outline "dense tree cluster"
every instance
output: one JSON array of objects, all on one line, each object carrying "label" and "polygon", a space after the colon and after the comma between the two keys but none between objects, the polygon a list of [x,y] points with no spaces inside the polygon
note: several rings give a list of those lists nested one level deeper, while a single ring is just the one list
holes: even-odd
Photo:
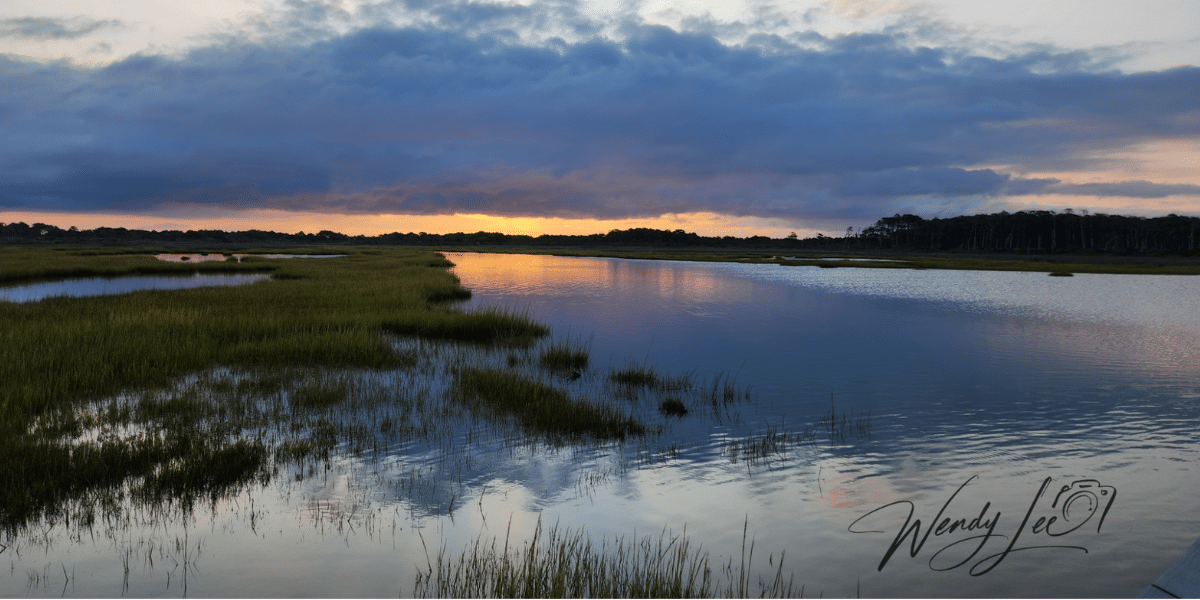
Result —
[{"label": "dense tree cluster", "polygon": [[854,236],[855,247],[940,251],[952,250],[982,252],[1041,253],[1196,253],[1199,243],[1200,218],[1174,215],[1154,218],[1103,214],[1067,209],[1061,212],[1050,211],[1006,212],[928,220],[909,214],[883,218]]},{"label": "dense tree cluster", "polygon": [[91,230],[65,229],[41,223],[0,223],[0,243],[166,244],[170,243],[248,245],[269,244],[344,244],[426,246],[513,246],[536,247],[688,248],[788,249],[825,251],[858,250],[958,251],[962,252],[1042,254],[1062,253],[1177,254],[1200,254],[1200,217],[1171,215],[1154,218],[1089,213],[1067,209],[1063,211],[1023,211],[928,219],[908,214],[882,218],[873,225],[857,231],[849,227],[843,235],[827,236],[822,233],[803,240],[794,235],[779,239],[756,235],[747,238],[702,236],[679,229],[673,231],[638,228],[588,235],[512,235],[490,232],[438,234],[394,232],[377,236],[353,236],[331,231],[291,234],[257,230],[227,232],[218,230],[152,231],[102,227]]}]

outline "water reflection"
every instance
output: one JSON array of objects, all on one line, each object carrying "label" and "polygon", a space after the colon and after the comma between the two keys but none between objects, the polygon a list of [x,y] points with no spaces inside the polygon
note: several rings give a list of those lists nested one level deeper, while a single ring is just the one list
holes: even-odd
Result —
[{"label": "water reflection", "polygon": [[[702,488],[679,483],[673,520],[717,539],[749,511],[771,522],[769,535],[794,555],[814,542],[822,551],[810,557],[822,572],[836,573],[821,590],[844,589],[845,580],[861,580],[868,595],[1012,595],[1031,596],[1136,594],[1190,543],[1200,521],[1194,515],[1200,482],[1192,468],[1200,454],[1193,432],[1200,423],[1200,370],[1200,279],[1174,276],[1079,275],[1069,279],[1028,273],[798,268],[762,265],[451,255],[457,275],[476,293],[472,303],[526,306],[556,327],[591,332],[594,354],[617,361],[631,353],[667,369],[736,370],[739,380],[755,383],[760,405],[744,419],[758,426],[800,421],[834,401],[874,413],[872,440],[854,447],[802,450],[762,471],[729,469],[711,449],[693,448],[667,472],[679,482],[703,482]],[[883,571],[876,570],[880,542],[844,530],[866,507],[903,499],[935,510],[959,485],[978,474],[972,492],[1015,516],[1025,509],[1045,476],[1057,482],[1096,477],[1126,492],[1102,536],[1087,539],[1087,556],[1029,552],[1007,559],[1007,573],[1029,571],[1030,578],[935,572],[923,560],[895,560]],[[716,494],[737,514],[716,518],[695,497]],[[1101,577],[1083,576],[1084,570],[1114,563],[1128,567]],[[1125,542],[1140,547],[1137,556],[1121,548]],[[651,484],[638,472],[641,490]]]},{"label": "water reflection", "polygon": [[205,274],[197,273],[192,275],[172,276],[137,276],[110,278],[84,278],[34,283],[0,288],[0,300],[12,302],[32,302],[55,297],[85,297],[120,294],[141,290],[169,290],[213,286],[243,285],[271,278],[268,274]]},{"label": "water reflection", "polygon": [[[297,477],[285,470],[270,487],[217,503],[192,521],[132,530],[110,549],[81,535],[42,554],[24,550],[1,594],[59,594],[62,584],[30,588],[25,571],[76,564],[85,579],[78,594],[121,590],[122,550],[161,546],[188,531],[203,542],[202,574],[188,581],[193,595],[409,595],[414,575],[442,543],[454,554],[481,538],[527,542],[538,521],[589,530],[594,539],[682,531],[711,553],[713,565],[737,564],[745,526],[756,549],[755,575],[772,576],[779,557],[811,596],[1101,597],[1135,595],[1190,544],[1200,527],[1197,429],[1200,422],[1200,279],[1138,276],[1047,277],[1043,274],[832,269],[454,253],[455,272],[474,293],[471,304],[527,307],[557,333],[587,339],[599,372],[634,361],[670,375],[689,371],[707,386],[717,375],[753,386],[755,401],[735,404],[726,418],[666,419],[644,404],[638,410],[671,427],[652,443],[547,448],[471,429],[470,422],[447,418],[445,439],[409,442],[375,457],[340,454]],[[955,519],[999,514],[989,555],[1020,533],[1023,545],[1074,545],[1088,550],[1046,549],[1015,552],[988,574],[971,576],[971,565],[942,570],[966,545],[933,556],[964,535],[941,533],[916,550],[909,540],[880,568],[910,509],[926,532],[943,506]],[[1049,515],[1059,487],[1086,480],[1116,489],[1118,496],[1101,528],[1073,533],[1058,544],[1020,524],[1024,514]],[[804,431],[830,410],[871,414],[869,436],[844,439],[791,440],[759,453],[731,452]],[[143,564],[129,594],[162,595],[166,572]],[[418,371],[401,375],[369,374],[408,390],[429,384],[433,403],[439,382],[421,384]],[[588,377],[561,383],[574,394],[593,393],[603,387]],[[852,530],[857,519],[889,504],[860,527]],[[1051,493],[1037,495],[1048,477]],[[450,353],[433,361],[455,363]]]},{"label": "water reflection", "polygon": [[[753,299],[746,289],[735,281],[702,270],[661,268],[660,261],[641,261],[598,259],[564,259],[548,256],[471,254],[469,271],[472,281],[471,290],[486,293],[496,292],[532,297],[552,297],[624,294],[637,294],[645,301],[656,303],[666,301],[747,302]],[[468,255],[449,253],[450,260]],[[458,270],[467,273],[465,266]]]},{"label": "water reflection", "polygon": [[226,261],[239,262],[246,257],[251,257],[273,259],[300,258],[330,258],[346,256],[342,254],[244,254],[196,253],[190,254],[165,253],[154,255],[156,259],[168,262],[193,262]]}]

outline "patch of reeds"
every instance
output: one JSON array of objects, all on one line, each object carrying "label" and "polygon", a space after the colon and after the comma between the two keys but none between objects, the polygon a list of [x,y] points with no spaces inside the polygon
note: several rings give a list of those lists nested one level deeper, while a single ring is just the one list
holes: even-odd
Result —
[{"label": "patch of reeds", "polygon": [[413,594],[420,597],[518,598],[684,598],[743,597],[788,598],[801,596],[804,588],[796,589],[792,576],[783,577],[784,552],[777,560],[771,555],[770,564],[778,562],[773,579],[752,582],[754,541],[747,548],[745,528],[740,562],[735,566],[732,558],[715,573],[707,552],[700,547],[693,548],[686,535],[668,535],[665,531],[656,538],[602,540],[598,547],[584,531],[561,530],[556,526],[544,532],[540,519],[531,539],[519,547],[511,546],[507,534],[501,547],[495,538],[488,544],[478,537],[473,546],[456,556],[450,556],[444,545],[417,578]]},{"label": "patch of reeds", "polygon": [[565,391],[521,374],[486,368],[464,368],[456,376],[457,399],[476,409],[482,409],[503,417],[511,418],[524,430],[545,435],[552,440],[587,438],[602,439],[623,439],[632,435],[644,435],[648,430],[644,424],[622,413],[611,405],[573,398]]},{"label": "patch of reeds", "polygon": [[[327,428],[310,418],[334,408],[350,409],[358,399],[303,386],[295,376],[271,380],[279,371],[292,368],[407,369],[415,364],[414,354],[397,350],[395,334],[488,343],[528,343],[549,331],[526,314],[492,309],[466,313],[441,303],[468,294],[446,268],[450,263],[435,253],[391,250],[368,255],[340,249],[347,256],[320,260],[262,260],[257,266],[220,262],[172,263],[125,251],[54,250],[0,247],[0,283],[68,277],[207,271],[272,270],[273,280],[238,287],[156,290],[87,298],[55,298],[29,303],[0,302],[0,457],[0,527],[12,528],[55,511],[66,499],[131,487],[175,492],[196,482],[196,493],[205,494],[229,482],[253,481],[269,461],[273,444],[280,445],[279,456],[324,455],[336,444],[348,444],[351,451],[387,442],[353,432],[378,430],[378,426],[330,421]],[[260,370],[226,390],[208,389],[203,399],[171,391],[178,381],[221,368]],[[211,482],[180,460],[183,449],[233,467]],[[273,422],[298,428],[285,440],[267,441],[245,438],[241,431],[260,429]],[[266,414],[254,404],[294,396],[294,406]],[[391,430],[400,435],[415,426],[410,417],[380,415],[399,424]],[[258,395],[239,387],[254,379],[262,380]],[[157,397],[140,405],[136,399],[145,392]]]},{"label": "patch of reeds", "polygon": [[[564,383],[528,360],[538,352],[532,349],[485,348],[413,340],[396,344],[397,355],[410,356],[416,365],[398,370],[349,369],[339,365],[296,367],[270,363],[235,369],[219,368],[184,377],[162,388],[119,394],[90,403],[66,405],[35,418],[26,437],[41,454],[60,460],[48,471],[25,469],[9,479],[38,492],[28,506],[4,516],[19,520],[50,516],[75,501],[81,508],[110,496],[113,490],[130,490],[135,501],[190,505],[192,499],[239,492],[244,486],[261,484],[284,468],[297,481],[323,471],[337,455],[376,460],[396,448],[418,440],[445,445],[464,434],[469,444],[493,425],[501,443],[604,441],[659,435],[664,426],[645,426],[639,413],[628,416],[611,402],[613,391],[623,387],[604,377]],[[715,386],[706,381],[691,385],[689,376],[656,378],[654,389],[644,390],[652,407],[665,417],[681,418],[702,415],[715,390],[720,404],[726,380],[720,373]],[[186,448],[200,463],[181,459],[179,452]],[[489,362],[498,366],[489,370],[475,365]],[[428,386],[441,379],[436,392]],[[729,397],[745,397],[737,389]],[[85,518],[72,512],[71,521]],[[505,366],[511,356],[517,364]]]},{"label": "patch of reeds", "polygon": [[540,354],[540,364],[545,368],[555,371],[567,373],[577,377],[587,368],[590,360],[590,354],[585,345],[578,343],[574,343],[569,340],[556,340],[545,347]]},{"label": "patch of reeds", "polygon": [[230,443],[215,445],[197,444],[195,436],[181,436],[172,441],[184,446],[178,451],[179,459],[160,466],[146,475],[140,487],[141,493],[155,501],[182,501],[186,503],[199,499],[209,499],[213,501],[231,491],[238,490],[251,481],[265,481],[270,478],[266,469],[269,457],[263,444],[247,440],[238,440]]},{"label": "patch of reeds", "polygon": [[385,331],[397,334],[417,336],[421,338],[492,344],[492,343],[516,346],[526,346],[549,333],[549,328],[534,321],[527,313],[492,307],[487,307],[468,313],[440,310],[406,314],[382,321],[381,326]]},{"label": "patch of reeds", "polygon": [[271,265],[242,265],[217,261],[186,264],[161,261],[154,258],[153,254],[167,252],[163,250],[143,249],[123,251],[119,249],[115,251],[59,248],[52,249],[0,246],[0,285],[10,285],[24,282],[96,277],[116,277],[130,275],[189,275],[193,273],[234,273],[261,272],[274,270]]},{"label": "patch of reeds", "polygon": [[692,372],[670,376],[658,373],[654,368],[644,364],[630,363],[625,367],[612,370],[605,379],[610,385],[606,391],[613,396],[637,404],[650,399],[650,406],[663,416],[669,418],[679,418],[707,413],[718,425],[727,421],[740,422],[737,406],[752,399],[752,389],[738,386],[734,380],[723,372],[715,374],[710,381],[696,381]]},{"label": "patch of reeds", "polygon": [[807,425],[801,430],[789,430],[786,425],[769,423],[764,431],[743,437],[732,437],[722,441],[720,451],[733,462],[744,461],[750,463],[785,455],[792,449],[799,446],[817,446],[819,433],[824,433],[830,444],[862,441],[871,438],[872,420],[871,411],[859,412],[854,409],[839,412],[831,395],[830,411],[823,414],[817,423]]},{"label": "patch of reeds", "polygon": [[723,414],[728,414],[729,409],[734,405],[741,402],[751,400],[751,388],[740,389],[733,379],[722,373],[714,377],[710,385],[707,389],[706,400],[711,409],[711,416],[720,423]]},{"label": "patch of reeds", "polygon": [[631,364],[622,369],[613,371],[610,375],[611,380],[620,385],[632,387],[651,387],[657,384],[660,379],[654,369],[643,364]]},{"label": "patch of reeds", "polygon": [[730,438],[721,443],[721,452],[733,462],[745,461],[751,463],[770,458],[783,455],[795,446],[816,444],[816,438],[813,428],[807,427],[801,432],[792,432],[770,423],[764,432],[750,435],[743,438]]},{"label": "patch of reeds", "polygon": [[689,411],[685,404],[678,398],[666,398],[659,403],[659,412],[668,417],[682,417],[687,415]]},{"label": "patch of reeds", "polygon": [[853,409],[849,413],[837,411],[835,402],[831,393],[830,412],[823,415],[819,425],[828,431],[830,442],[846,442],[849,436],[853,436],[859,440],[870,437],[871,428],[871,411],[865,413],[857,412]]}]

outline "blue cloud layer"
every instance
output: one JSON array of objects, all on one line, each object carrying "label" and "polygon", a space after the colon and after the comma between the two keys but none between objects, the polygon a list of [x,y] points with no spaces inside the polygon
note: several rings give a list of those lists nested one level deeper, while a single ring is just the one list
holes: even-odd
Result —
[{"label": "blue cloud layer", "polygon": [[[988,167],[1008,164],[1024,170],[1089,168],[1096,152],[1151,140],[1200,137],[1200,67],[1131,74],[1097,70],[1084,53],[1040,51],[1000,58],[978,56],[963,48],[916,46],[904,31],[841,36],[754,34],[735,45],[703,29],[681,31],[627,20],[613,38],[564,1],[530,6],[407,2],[428,18],[408,26],[379,25],[300,44],[277,35],[252,43],[228,39],[179,57],[137,56],[94,70],[65,63],[38,64],[0,55],[0,209],[138,211],[169,203],[366,213],[480,212],[503,215],[634,217],[695,210],[770,217],[872,219],[903,210],[968,211],[1008,196],[1048,193],[1139,198],[1200,195],[1200,186],[1136,181],[1074,184],[1052,179],[1025,179]],[[570,31],[573,41],[552,37],[533,43],[509,26],[540,22]],[[318,2],[294,2],[293,30],[331,18]]]}]

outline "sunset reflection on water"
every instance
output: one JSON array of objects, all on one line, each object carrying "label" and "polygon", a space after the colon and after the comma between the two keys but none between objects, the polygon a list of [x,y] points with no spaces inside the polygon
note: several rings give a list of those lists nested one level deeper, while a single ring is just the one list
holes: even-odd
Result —
[{"label": "sunset reflection on water", "polygon": [[[565,261],[560,257],[541,255],[473,254],[471,258],[471,290],[480,293],[517,293],[544,296],[574,295],[603,290],[607,293],[614,291],[644,294],[648,300],[731,302],[749,302],[754,298],[746,287],[710,271],[660,268],[661,261],[645,261],[597,258],[575,258]],[[446,253],[453,262],[455,253]]]}]

